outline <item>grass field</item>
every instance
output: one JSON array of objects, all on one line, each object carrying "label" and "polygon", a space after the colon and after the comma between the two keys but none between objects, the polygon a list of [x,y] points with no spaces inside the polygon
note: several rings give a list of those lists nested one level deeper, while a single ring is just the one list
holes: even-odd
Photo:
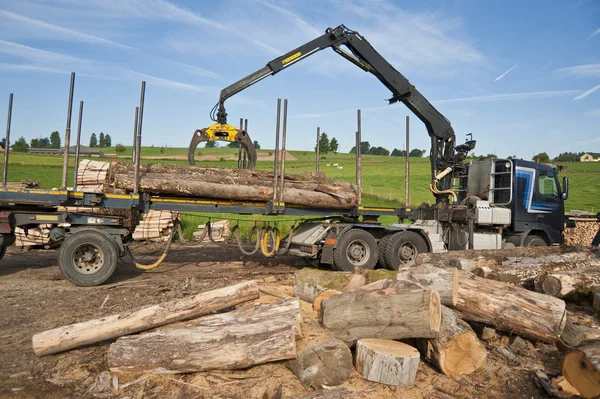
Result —
[{"label": "grass field", "polygon": [[[404,177],[405,169],[404,158],[376,156],[363,156],[363,204],[367,206],[380,206],[391,207],[404,206]],[[600,163],[561,163],[569,170],[561,176],[568,176],[570,196],[566,203],[566,210],[576,209],[596,212],[600,211],[600,203],[597,196],[600,191]],[[8,181],[33,180],[39,181],[42,188],[60,187],[63,159],[59,156],[33,154],[11,153],[9,160]],[[428,188],[430,177],[430,164],[427,158],[412,158],[410,166],[410,205],[414,207],[424,202],[431,203],[434,199]],[[330,178],[355,183],[355,157],[350,154],[326,154],[320,162],[320,170]],[[162,155],[159,147],[142,147],[142,157],[175,157],[179,159],[142,159],[142,162],[166,162],[186,164],[188,160],[180,159],[187,155],[187,148],[166,148]],[[286,161],[286,169],[287,173],[315,171],[314,153],[303,151],[289,151],[297,160]],[[198,224],[205,223],[208,217],[217,218],[225,215],[186,215],[185,229],[188,236]],[[200,148],[201,155],[219,159],[237,154],[237,150],[228,148],[208,149]],[[197,161],[198,165],[232,168],[238,166],[236,161],[222,160],[224,161]],[[272,169],[272,161],[257,161],[257,169],[266,170]],[[248,231],[254,222],[243,222],[244,231]],[[390,217],[380,220],[384,223],[393,223],[397,221]],[[269,155],[270,150],[260,150],[258,154]],[[266,219],[263,217],[246,217],[247,220]],[[115,158],[93,158],[100,160],[111,161]],[[73,181],[71,167],[68,182]],[[336,166],[327,166],[327,164],[339,164]],[[129,148],[124,154],[131,153]],[[71,166],[75,160],[71,159]]]}]

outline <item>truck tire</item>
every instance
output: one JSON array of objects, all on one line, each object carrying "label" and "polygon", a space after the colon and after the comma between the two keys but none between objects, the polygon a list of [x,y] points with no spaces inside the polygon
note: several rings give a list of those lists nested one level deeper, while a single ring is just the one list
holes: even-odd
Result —
[{"label": "truck tire", "polygon": [[59,251],[59,267],[64,277],[69,281],[78,286],[95,286],[103,283],[112,275],[116,267],[119,257],[118,251],[113,239],[108,235],[99,231],[90,229],[88,230],[82,230],[73,234],[66,238]]},{"label": "truck tire", "polygon": [[359,267],[369,269],[373,269],[378,260],[378,247],[376,239],[369,233],[364,230],[354,228],[345,232],[337,242],[337,246],[334,250],[333,257],[335,268],[340,271],[353,271],[355,267]]},{"label": "truck tire", "polygon": [[385,260],[385,251],[393,234],[389,234],[381,238],[378,242],[378,264],[382,267],[387,268],[387,266]]},{"label": "truck tire", "polygon": [[427,245],[423,238],[417,233],[409,231],[402,231],[392,235],[386,249],[384,256],[386,267],[391,270],[397,270],[403,264],[407,264],[414,261],[416,257],[419,253],[427,252]]},{"label": "truck tire", "polygon": [[524,246],[526,247],[543,246],[547,246],[547,245],[546,241],[542,238],[538,236],[534,235],[530,235],[525,238],[524,242]]},{"label": "truck tire", "polygon": [[6,248],[8,247],[5,246],[0,246],[0,261],[3,258],[6,252]]}]

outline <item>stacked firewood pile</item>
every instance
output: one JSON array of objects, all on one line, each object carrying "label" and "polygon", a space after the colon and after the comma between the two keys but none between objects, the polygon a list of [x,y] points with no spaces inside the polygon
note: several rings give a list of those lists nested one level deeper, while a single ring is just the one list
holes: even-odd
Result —
[{"label": "stacked firewood pile", "polygon": [[[572,292],[545,293],[544,282],[551,277],[560,279],[565,271],[572,280],[575,270],[587,275],[600,274],[600,261],[589,251],[537,257],[501,260],[496,258],[464,259],[438,264],[436,259],[397,271],[356,269],[353,273],[311,269],[298,270],[294,279],[293,292],[295,297],[265,303],[265,291],[250,281],[130,312],[57,328],[33,336],[33,348],[37,355],[51,354],[104,340],[119,338],[108,348],[108,368],[116,375],[131,373],[187,373],[211,370],[234,370],[268,362],[283,362],[306,388],[318,389],[339,385],[347,381],[353,369],[366,380],[401,387],[413,386],[421,360],[427,362],[441,373],[452,376],[471,374],[483,366],[491,349],[512,363],[520,363],[519,354],[537,342],[555,344],[563,352],[562,375],[552,380],[539,369],[536,375],[539,384],[551,394],[565,395],[569,391],[588,399],[600,395],[600,336],[581,326],[581,319],[568,319],[565,300],[572,300]],[[600,287],[582,279],[570,284],[578,293],[594,291]],[[523,287],[531,274],[520,274],[519,269],[534,269],[530,290]],[[466,270],[487,268],[484,279]],[[129,335],[157,327],[153,332],[137,335]],[[500,344],[502,336],[510,339],[510,345]],[[503,275],[509,275],[512,282],[503,281]],[[224,313],[209,314],[238,306]]]},{"label": "stacked firewood pile", "polygon": [[175,227],[175,222],[179,217],[179,212],[173,211],[165,211],[151,210],[146,214],[145,214],[133,233],[133,240],[167,241],[171,235],[173,230]]},{"label": "stacked firewood pile", "polygon": [[214,241],[219,242],[225,241],[231,234],[231,232],[229,220],[222,220],[210,224],[210,232],[211,236],[209,238],[209,229],[207,224],[202,224],[198,225],[198,231],[193,233],[194,239],[195,241],[210,242]]},{"label": "stacked firewood pile", "polygon": [[564,232],[565,240],[565,245],[579,245],[590,246],[594,237],[600,229],[600,222],[588,221],[577,221],[576,227],[572,228],[565,228]]},{"label": "stacked firewood pile", "polygon": [[15,227],[14,233],[15,235],[15,246],[42,246],[50,244],[50,230],[54,227],[50,224],[41,224],[30,228]]},{"label": "stacked firewood pile", "polygon": [[[157,195],[224,200],[251,201],[273,201],[273,174],[269,172],[244,169],[229,169],[170,164],[142,164],[140,168],[139,192]],[[357,204],[357,192],[355,187],[349,183],[327,179],[323,174],[313,173],[285,174],[282,202],[290,204],[314,208],[341,209],[350,209]],[[89,192],[132,192],[134,187],[134,164],[114,161],[109,163],[87,160],[80,162],[78,174],[78,190]]]}]

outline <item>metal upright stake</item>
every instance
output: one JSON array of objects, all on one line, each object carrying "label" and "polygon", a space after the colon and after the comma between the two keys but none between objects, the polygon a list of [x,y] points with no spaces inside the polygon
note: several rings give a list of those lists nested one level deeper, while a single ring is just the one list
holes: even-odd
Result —
[{"label": "metal upright stake", "polygon": [[68,109],[66,127],[65,133],[64,148],[64,154],[62,176],[62,188],[66,190],[67,184],[67,175],[68,171],[69,151],[70,142],[71,124],[71,120],[73,100],[74,87],[75,79],[75,73],[72,71],[71,75],[69,97]]},{"label": "metal upright stake", "polygon": [[287,108],[288,100],[284,99],[283,117],[282,138],[282,144],[281,167],[280,177],[279,198],[279,202],[283,202],[284,181],[285,175],[286,148],[286,141],[287,119]]},{"label": "metal upright stake", "polygon": [[316,171],[318,174],[319,170],[319,150],[320,132],[320,127],[317,127],[316,149]]},{"label": "metal upright stake", "polygon": [[132,162],[135,162],[137,158],[136,157],[136,145],[137,137],[138,125],[139,107],[135,107],[134,124],[133,138],[132,145]]},{"label": "metal upright stake", "polygon": [[410,206],[409,186],[410,182],[409,171],[410,167],[409,162],[409,131],[410,133],[409,124],[409,117],[407,114],[406,119],[406,154],[405,188],[405,206],[408,207]]},{"label": "metal upright stake", "polygon": [[[244,169],[247,167],[247,152],[248,151],[244,150],[242,155],[243,159],[242,161],[242,165]],[[244,119],[244,130],[247,134],[248,132],[248,119]]]},{"label": "metal upright stake", "polygon": [[138,194],[139,190],[139,174],[141,154],[141,141],[142,131],[143,113],[145,97],[145,90],[146,82],[142,80],[140,100],[137,135],[136,140],[136,158],[135,167],[134,190],[134,194]]},{"label": "metal upright stake", "polygon": [[9,93],[9,98],[8,113],[7,124],[5,142],[5,146],[3,176],[2,185],[4,188],[6,187],[8,162],[9,158],[10,138],[11,122],[12,115],[13,93]]},{"label": "metal upright stake", "polygon": [[74,167],[74,180],[73,187],[76,191],[77,186],[78,168],[80,153],[80,145],[81,133],[82,119],[84,102],[80,101],[79,115],[78,120],[78,126],[77,130],[76,147]]},{"label": "metal upright stake", "polygon": [[358,194],[357,204],[359,207],[362,203],[362,169],[361,146],[361,111],[359,108],[357,111],[357,121],[356,144],[356,182]]},{"label": "metal upright stake", "polygon": [[[242,168],[242,145],[240,142],[238,145],[238,169]],[[240,118],[240,130],[243,130],[243,118]]]},{"label": "metal upright stake", "polygon": [[274,154],[274,174],[273,197],[273,202],[277,202],[278,197],[277,192],[278,194],[278,154],[279,144],[280,126],[281,104],[281,99],[277,99],[277,110],[276,133],[276,138]]}]

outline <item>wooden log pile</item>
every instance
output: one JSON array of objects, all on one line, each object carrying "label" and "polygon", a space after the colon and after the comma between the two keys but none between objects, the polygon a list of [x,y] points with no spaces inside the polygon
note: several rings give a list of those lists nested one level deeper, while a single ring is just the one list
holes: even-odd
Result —
[{"label": "wooden log pile", "polygon": [[[142,164],[140,170],[139,191],[155,195],[182,196],[207,199],[247,201],[271,201],[273,197],[273,174],[265,171],[240,169],[229,169],[170,164]],[[282,199],[284,203],[313,208],[342,209],[350,209],[357,204],[357,192],[355,187],[349,183],[327,179],[324,174],[314,173],[299,173],[285,175]],[[85,160],[80,163],[78,174],[78,188],[91,192],[132,192],[134,184],[134,164],[114,161],[109,164],[95,161]]]},{"label": "wooden log pile", "polygon": [[208,236],[209,232],[208,226],[205,224],[198,225],[198,231],[193,233],[194,239],[196,241],[200,241],[208,243],[213,241],[220,242],[225,241],[229,237],[231,233],[230,224],[228,220],[222,220],[210,224],[210,231],[211,237]]},{"label": "wooden log pile", "polygon": [[14,233],[15,235],[15,241],[14,245],[23,247],[26,246],[42,246],[50,244],[50,231],[53,227],[52,224],[41,224],[36,226],[25,228],[19,227],[15,227]]},{"label": "wooden log pile", "polygon": [[167,241],[170,236],[171,235],[175,225],[175,221],[179,218],[179,212],[173,211],[164,211],[150,210],[143,218],[135,229],[133,235],[133,240]]}]

